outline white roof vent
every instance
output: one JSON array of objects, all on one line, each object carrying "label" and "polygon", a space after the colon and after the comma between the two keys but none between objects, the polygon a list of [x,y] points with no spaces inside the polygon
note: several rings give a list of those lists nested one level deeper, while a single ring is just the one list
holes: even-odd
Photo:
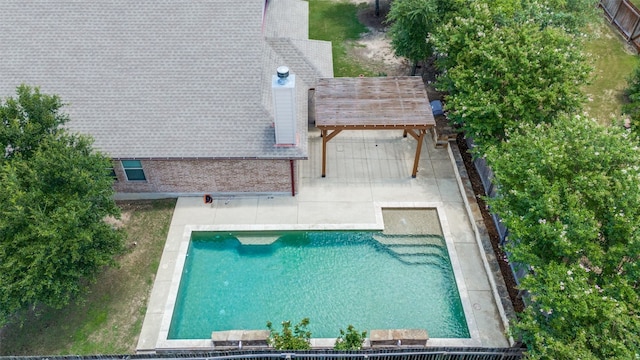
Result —
[{"label": "white roof vent", "polygon": [[296,92],[295,85],[295,75],[289,75],[289,67],[281,66],[276,69],[277,74],[272,76],[272,93],[274,108],[275,127],[276,145],[296,145],[296,101],[295,96]]},{"label": "white roof vent", "polygon": [[277,68],[278,83],[281,85],[285,85],[288,80],[289,72],[289,68],[285,66],[281,66]]}]

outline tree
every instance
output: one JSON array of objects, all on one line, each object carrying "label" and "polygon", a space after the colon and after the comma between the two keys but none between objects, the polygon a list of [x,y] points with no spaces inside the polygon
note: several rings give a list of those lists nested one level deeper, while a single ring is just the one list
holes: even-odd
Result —
[{"label": "tree", "polygon": [[551,262],[534,270],[534,274],[524,278],[520,286],[528,290],[531,300],[512,328],[513,335],[527,344],[529,356],[533,359],[634,359],[640,350],[640,318],[638,314],[640,303],[635,285],[628,282],[621,276],[606,276],[606,281],[598,280],[599,275],[586,266]]},{"label": "tree", "polygon": [[295,325],[293,330],[291,330],[291,321],[282,321],[282,332],[277,332],[269,320],[266,325],[270,333],[269,344],[279,350],[305,350],[310,349],[310,344],[311,332],[306,330],[309,323],[309,318],[303,318],[301,322]]},{"label": "tree", "polygon": [[640,274],[636,266],[623,261],[627,256],[640,254],[640,211],[640,158],[637,145],[630,139],[627,132],[618,128],[600,126],[591,120],[575,117],[564,116],[557,119],[553,124],[541,125],[522,124],[521,130],[500,146],[487,150],[486,159],[495,172],[495,180],[499,188],[499,196],[489,200],[492,210],[499,214],[514,237],[518,239],[518,245],[513,250],[513,255],[526,264],[540,266],[551,261],[558,262],[580,263],[587,259],[592,266],[601,269],[602,273],[617,273],[622,270],[637,278]]},{"label": "tree", "polygon": [[429,35],[438,20],[436,6],[434,0],[396,0],[392,2],[387,19],[391,24],[389,32],[391,39],[391,43],[396,55],[408,58],[413,64],[411,76],[415,74],[417,63],[426,59],[432,55],[433,51],[432,46],[428,41]]},{"label": "tree", "polygon": [[507,138],[509,132],[516,130],[519,123],[549,123],[559,114],[574,112],[579,109],[585,98],[580,88],[588,79],[590,71],[575,39],[560,30],[550,27],[542,29],[534,23],[516,24],[511,27],[496,26],[490,11],[485,5],[474,5],[475,15],[470,19],[458,19],[443,28],[432,40],[438,50],[447,54],[441,65],[446,66],[446,73],[439,78],[437,86],[450,94],[446,97],[450,120],[461,126],[464,131],[475,140],[482,152],[486,145],[494,145]]},{"label": "tree", "polygon": [[0,105],[0,118],[3,124],[0,137],[6,155],[0,158],[0,181],[4,190],[0,194],[0,324],[11,320],[23,309],[44,305],[61,309],[80,294],[87,283],[95,280],[96,276],[105,265],[115,265],[114,256],[123,250],[123,235],[104,221],[107,216],[119,216],[119,210],[113,200],[112,179],[110,175],[111,161],[103,155],[93,150],[90,138],[69,133],[60,126],[69,119],[61,110],[63,105],[58,97],[41,94],[38,89],[22,85],[17,90],[17,98],[10,98]]},{"label": "tree", "polygon": [[[484,39],[485,34],[490,33],[497,26],[498,20],[487,4],[482,2],[472,2],[469,6],[459,11],[452,11],[451,15],[448,21],[443,21],[439,27],[435,28],[430,41],[438,55],[436,63],[440,71],[445,72],[459,64],[469,60],[462,57],[469,50],[469,46],[474,46],[481,43]],[[448,80],[445,76],[440,82],[440,87],[444,88],[442,80]],[[451,91],[456,89],[442,89],[446,91]]]},{"label": "tree", "polygon": [[5,151],[4,158],[0,157],[0,162],[12,159],[14,155],[19,154],[24,157],[29,157],[35,150],[42,139],[50,135],[54,135],[61,131],[60,126],[69,121],[68,116],[61,111],[63,104],[60,98],[55,95],[50,96],[45,94],[41,94],[38,88],[33,89],[27,86],[23,85],[16,88],[17,98],[8,98],[3,105],[0,101],[0,119],[3,125],[0,129],[0,141]]},{"label": "tree", "polygon": [[531,303],[512,327],[515,335],[523,339],[533,358],[548,359],[581,358],[585,359],[634,358],[640,349],[640,265],[640,159],[636,139],[620,128],[603,127],[593,121],[577,117],[561,116],[550,124],[524,124],[505,142],[488,150],[485,157],[494,171],[499,196],[487,200],[492,210],[499,215],[510,232],[508,246],[511,261],[529,265],[532,271],[521,281],[521,289],[530,292]]}]

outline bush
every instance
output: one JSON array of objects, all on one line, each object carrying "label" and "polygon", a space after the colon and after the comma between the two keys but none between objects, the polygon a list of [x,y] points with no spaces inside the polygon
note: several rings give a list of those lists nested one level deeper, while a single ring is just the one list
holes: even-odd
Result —
[{"label": "bush", "polygon": [[638,132],[638,128],[640,124],[640,67],[636,67],[633,74],[627,79],[628,86],[625,90],[625,92],[627,103],[624,104],[622,109],[625,114],[629,116],[630,120],[630,124],[634,132]]},{"label": "bush", "polygon": [[269,320],[266,325],[268,330],[270,331],[269,344],[279,350],[306,350],[310,349],[310,342],[311,332],[306,330],[307,325],[309,324],[309,318],[303,318],[301,322],[295,325],[292,332],[291,327],[291,321],[282,321],[282,332],[280,333],[274,330],[271,322]]},{"label": "bush", "polygon": [[348,325],[346,333],[344,330],[340,329],[340,335],[337,339],[334,348],[336,350],[360,350],[366,337],[367,333],[366,331],[360,333],[355,329],[353,325]]}]

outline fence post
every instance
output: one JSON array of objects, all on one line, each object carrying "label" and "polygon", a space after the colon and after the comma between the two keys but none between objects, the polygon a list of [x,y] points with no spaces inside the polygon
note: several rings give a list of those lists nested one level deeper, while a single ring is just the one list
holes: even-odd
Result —
[{"label": "fence post", "polygon": [[632,29],[629,33],[628,38],[627,36],[627,41],[631,41],[633,35],[637,29],[638,25],[640,22],[640,16],[636,21]]},{"label": "fence post", "polygon": [[617,15],[621,6],[624,1],[625,0],[620,0],[618,3],[618,5],[614,13],[612,14],[611,21],[613,23],[615,18]]}]

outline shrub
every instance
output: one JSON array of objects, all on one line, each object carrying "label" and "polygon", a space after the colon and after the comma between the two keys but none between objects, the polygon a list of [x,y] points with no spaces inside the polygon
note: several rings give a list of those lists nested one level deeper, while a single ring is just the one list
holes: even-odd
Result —
[{"label": "shrub", "polygon": [[306,350],[310,349],[310,342],[311,332],[306,330],[306,328],[309,323],[309,318],[303,318],[301,322],[295,325],[291,331],[291,321],[282,321],[282,331],[278,332],[273,329],[272,323],[269,320],[266,325],[268,330],[270,331],[269,344],[279,350]]},{"label": "shrub", "polygon": [[353,325],[348,325],[346,333],[344,330],[340,329],[340,335],[337,339],[334,348],[336,350],[360,350],[366,337],[367,333],[366,331],[360,333],[355,329]]},{"label": "shrub", "polygon": [[630,124],[632,128],[635,132],[638,132],[638,128],[640,121],[640,66],[635,69],[633,74],[627,79],[628,86],[625,90],[625,94],[628,102],[624,104],[622,109],[624,113],[628,115],[630,119]]}]

